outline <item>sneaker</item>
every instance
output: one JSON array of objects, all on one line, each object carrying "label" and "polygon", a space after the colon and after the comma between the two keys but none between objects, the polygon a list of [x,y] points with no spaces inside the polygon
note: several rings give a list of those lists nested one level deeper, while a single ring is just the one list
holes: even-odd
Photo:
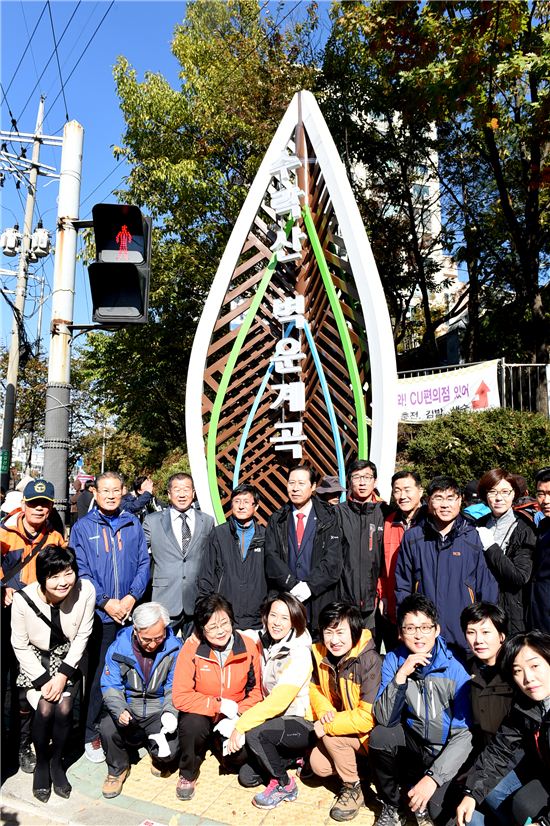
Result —
[{"label": "sneaker", "polygon": [[418,826],[435,826],[434,822],[430,816],[427,810],[422,810],[424,811],[419,811],[415,812],[415,818]]},{"label": "sneaker", "polygon": [[346,821],[355,818],[364,802],[363,792],[359,781],[352,783],[344,783],[337,799],[330,810],[330,817],[337,821]]},{"label": "sneaker", "polygon": [[179,776],[178,781],[176,787],[176,795],[178,799],[183,800],[191,800],[195,793],[196,780],[189,780],[183,777],[184,776]]},{"label": "sneaker", "polygon": [[375,826],[405,826],[407,822],[407,817],[399,812],[398,808],[390,804],[384,803],[381,813],[375,822]]},{"label": "sneaker", "polygon": [[130,772],[130,767],[126,768],[118,775],[114,775],[108,774],[103,784],[102,791],[103,797],[107,799],[111,799],[120,795],[122,790],[123,785]]},{"label": "sneaker", "polygon": [[25,773],[32,774],[36,765],[36,758],[30,744],[22,746],[19,751],[19,768]]},{"label": "sneaker", "polygon": [[261,809],[273,809],[284,801],[289,802],[295,801],[298,795],[298,791],[295,780],[292,776],[287,786],[280,785],[276,779],[272,779],[264,791],[257,794],[252,800],[253,805]]},{"label": "sneaker", "polygon": [[105,754],[103,750],[99,736],[98,736],[91,741],[85,744],[85,757],[90,761],[94,763],[100,763],[105,761]]}]

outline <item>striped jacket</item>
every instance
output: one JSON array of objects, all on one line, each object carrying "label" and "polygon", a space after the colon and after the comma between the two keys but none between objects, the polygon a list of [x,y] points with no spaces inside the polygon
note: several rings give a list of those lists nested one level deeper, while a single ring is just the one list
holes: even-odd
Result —
[{"label": "striped jacket", "polygon": [[373,706],[380,683],[381,675],[381,659],[376,651],[370,630],[364,629],[359,641],[336,667],[328,660],[326,647],[321,643],[314,644],[312,650],[314,666],[310,688],[310,700],[314,719],[318,719],[328,711],[336,711],[333,721],[324,725],[325,733],[332,736],[349,735],[357,735],[366,749],[370,732],[374,725]]}]

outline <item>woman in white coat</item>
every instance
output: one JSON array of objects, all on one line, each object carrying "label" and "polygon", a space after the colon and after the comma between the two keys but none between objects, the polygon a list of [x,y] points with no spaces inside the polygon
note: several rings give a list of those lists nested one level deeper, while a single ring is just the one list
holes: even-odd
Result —
[{"label": "woman in white coat", "polygon": [[297,798],[298,791],[294,777],[290,778],[286,770],[292,762],[307,751],[312,738],[313,726],[309,695],[309,683],[312,671],[311,638],[307,629],[307,616],[303,604],[289,593],[281,593],[265,602],[262,611],[263,630],[258,636],[258,644],[261,656],[262,701],[246,711],[237,720],[228,743],[228,751],[235,751],[246,742],[247,749],[254,757],[267,784],[265,790],[254,796],[252,802],[257,808],[270,809],[284,801],[291,802]]},{"label": "woman in white coat", "polygon": [[38,554],[36,560],[37,581],[14,593],[12,608],[12,645],[20,666],[20,671],[17,681],[20,691],[20,702],[33,709],[32,738],[36,754],[36,763],[33,780],[33,795],[43,803],[50,798],[52,781],[55,794],[67,799],[72,791],[62,764],[63,751],[71,729],[73,701],[81,674],[79,669],[93,625],[96,592],[91,582],[79,579],[74,552],[69,548],[46,546]]}]

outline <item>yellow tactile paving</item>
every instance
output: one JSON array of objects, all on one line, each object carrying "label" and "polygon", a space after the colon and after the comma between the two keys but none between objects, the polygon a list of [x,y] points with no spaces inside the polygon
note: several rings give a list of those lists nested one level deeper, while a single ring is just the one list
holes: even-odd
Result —
[{"label": "yellow tactile paving", "polygon": [[[315,826],[334,823],[329,816],[329,811],[335,797],[332,790],[323,785],[307,785],[298,780],[299,796],[294,803],[284,803],[275,809],[268,811],[257,809],[252,805],[251,800],[256,790],[242,788],[234,774],[221,774],[218,760],[209,753],[202,766],[194,797],[189,801],[178,801],[175,792],[177,773],[168,778],[153,777],[150,772],[150,758],[145,755],[133,769],[124,786],[124,794],[135,799],[165,807],[179,813],[198,816],[233,826],[240,826],[244,822],[249,826],[288,826],[289,821],[295,826]],[[375,812],[363,806],[354,822],[358,826],[372,826],[375,819]]]}]

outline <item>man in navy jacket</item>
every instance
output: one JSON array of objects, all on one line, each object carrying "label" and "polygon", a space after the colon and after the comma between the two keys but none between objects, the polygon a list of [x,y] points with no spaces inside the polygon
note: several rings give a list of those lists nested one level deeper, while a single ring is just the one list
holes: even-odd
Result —
[{"label": "man in navy jacket", "polygon": [[433,601],[438,612],[442,636],[455,653],[463,658],[469,650],[460,626],[460,616],[463,609],[472,603],[480,601],[497,602],[498,588],[496,581],[486,565],[483,547],[474,523],[460,513],[462,499],[460,486],[452,477],[441,476],[433,479],[428,486],[428,516],[424,522],[406,532],[402,541],[396,568],[396,597],[398,607],[406,596],[415,593],[423,594]]},{"label": "man in navy jacket", "polygon": [[120,511],[123,480],[117,473],[107,472],[97,477],[95,497],[97,506],[75,524],[70,534],[70,545],[75,550],[80,577],[91,581],[96,591],[96,614],[89,652],[89,675],[91,682],[85,732],[85,755],[93,762],[101,762],[105,759],[96,729],[102,706],[100,679],[107,650],[121,628],[128,619],[135,604],[142,596],[149,581],[150,565],[145,536],[139,520],[132,514]]}]

